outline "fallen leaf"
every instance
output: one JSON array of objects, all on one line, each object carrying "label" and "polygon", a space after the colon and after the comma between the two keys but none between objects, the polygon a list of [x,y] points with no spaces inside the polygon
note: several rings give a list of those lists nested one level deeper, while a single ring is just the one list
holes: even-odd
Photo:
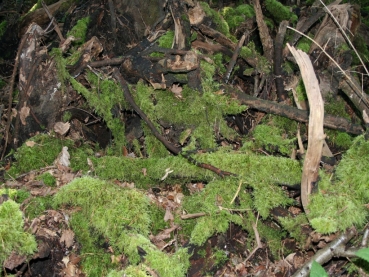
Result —
[{"label": "fallen leaf", "polygon": [[37,142],[31,141],[26,141],[26,143],[25,144],[29,147],[33,147],[36,143]]},{"label": "fallen leaf", "polygon": [[20,113],[20,119],[23,125],[26,125],[26,119],[29,115],[30,111],[30,108],[26,106],[26,102],[24,102],[24,106],[21,108]]},{"label": "fallen leaf", "polygon": [[64,135],[69,131],[70,127],[70,123],[68,122],[56,122],[54,126],[54,131],[59,134],[63,136]]},{"label": "fallen leaf", "polygon": [[181,93],[183,89],[182,87],[177,84],[173,84],[170,89],[174,94],[175,96],[176,97],[180,99],[182,99],[183,98]]},{"label": "fallen leaf", "polygon": [[74,233],[73,231],[69,229],[70,230],[64,230],[60,239],[61,244],[62,243],[64,242],[66,247],[68,248],[72,246],[74,241]]}]

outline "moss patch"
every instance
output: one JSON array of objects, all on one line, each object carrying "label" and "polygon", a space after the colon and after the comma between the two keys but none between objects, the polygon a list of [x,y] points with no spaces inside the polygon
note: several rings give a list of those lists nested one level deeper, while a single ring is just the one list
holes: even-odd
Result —
[{"label": "moss patch", "polygon": [[37,244],[34,237],[30,234],[23,231],[23,216],[18,204],[12,200],[8,200],[0,205],[0,239],[2,247],[0,253],[0,262],[2,265],[5,260],[11,253],[13,251],[21,255],[25,255],[32,254],[37,248]]},{"label": "moss patch", "polygon": [[340,230],[344,230],[350,226],[354,225],[360,228],[367,222],[368,212],[365,205],[369,200],[369,193],[367,188],[368,184],[369,176],[367,169],[369,165],[369,142],[365,140],[364,136],[359,136],[354,140],[353,144],[343,157],[336,169],[336,178],[331,182],[326,174],[321,174],[321,180],[319,183],[319,193],[313,195],[309,207],[310,211],[309,218],[312,225],[319,233],[331,233]]},{"label": "moss patch", "polygon": [[[54,205],[59,206],[65,204],[82,207],[81,215],[74,220],[73,228],[76,233],[77,237],[81,237],[80,230],[85,233],[92,229],[95,234],[88,233],[96,240],[100,236],[106,239],[113,248],[115,253],[123,253],[128,256],[129,260],[132,265],[137,265],[142,261],[136,247],[140,247],[147,253],[143,263],[148,264],[149,267],[157,271],[162,276],[184,276],[189,266],[187,250],[182,249],[171,255],[161,252],[152,244],[148,238],[151,224],[149,203],[149,199],[143,194],[137,190],[123,189],[111,183],[88,177],[83,178],[76,179],[69,184],[63,187],[54,198]],[[94,257],[96,258],[100,256],[99,254],[93,254],[90,258],[86,258],[83,264],[87,274],[90,275],[96,268],[101,266],[107,270],[109,266],[102,265],[101,261],[98,263],[88,260]],[[85,218],[88,222],[89,230],[82,225],[86,223]],[[84,243],[91,246],[93,242],[88,241]],[[109,265],[112,263],[109,258]]]}]

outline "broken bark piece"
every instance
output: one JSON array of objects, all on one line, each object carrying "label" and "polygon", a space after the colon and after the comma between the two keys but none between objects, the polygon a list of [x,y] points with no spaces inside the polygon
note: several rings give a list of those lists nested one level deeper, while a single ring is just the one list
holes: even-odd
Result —
[{"label": "broken bark piece", "polygon": [[312,64],[308,55],[304,52],[300,50],[297,50],[293,47],[288,47],[295,59],[300,69],[306,90],[307,98],[308,96],[310,110],[308,136],[308,147],[304,162],[301,185],[301,199],[303,207],[306,213],[308,213],[309,196],[317,185],[319,174],[319,167],[321,158],[324,139],[325,137],[323,128],[324,114],[324,103],[320,92],[318,80],[317,79]]}]

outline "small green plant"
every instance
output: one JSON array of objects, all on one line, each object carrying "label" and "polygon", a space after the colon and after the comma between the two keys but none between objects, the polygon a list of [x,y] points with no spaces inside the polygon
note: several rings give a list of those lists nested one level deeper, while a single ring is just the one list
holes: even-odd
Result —
[{"label": "small green plant", "polygon": [[315,261],[314,260],[311,267],[310,276],[311,277],[328,277],[328,275],[324,269],[320,264]]}]

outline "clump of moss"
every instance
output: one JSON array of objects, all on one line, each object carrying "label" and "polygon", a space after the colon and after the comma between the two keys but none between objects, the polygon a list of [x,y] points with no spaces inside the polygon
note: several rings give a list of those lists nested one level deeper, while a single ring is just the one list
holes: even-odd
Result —
[{"label": "clump of moss", "polygon": [[296,23],[298,19],[297,16],[290,11],[289,7],[284,6],[283,4],[275,0],[266,0],[265,2],[265,6],[268,11],[277,23],[279,23],[284,20],[288,20],[292,23]]},{"label": "clump of moss", "polygon": [[4,188],[0,188],[0,195],[6,195],[11,199],[17,203],[21,204],[22,202],[30,196],[30,194],[27,190],[23,189],[18,190],[16,189]]},{"label": "clump of moss", "polygon": [[0,39],[1,39],[5,32],[8,24],[6,20],[5,20],[1,22],[0,25]]},{"label": "clump of moss", "polygon": [[75,90],[86,98],[88,102],[89,106],[94,107],[96,113],[104,118],[104,120],[111,131],[113,135],[115,143],[115,151],[120,154],[122,146],[126,144],[126,140],[124,134],[124,125],[119,118],[113,116],[112,111],[117,104],[125,108],[126,104],[121,89],[116,83],[111,80],[105,80],[99,81],[99,77],[95,75],[91,72],[88,72],[86,76],[92,87],[90,90],[86,88],[81,84],[74,79],[75,78],[70,78],[70,82]]},{"label": "clump of moss", "polygon": [[334,130],[326,129],[325,132],[326,136],[327,134],[327,139],[337,147],[338,147],[345,150],[349,148],[352,144],[354,139],[354,137],[349,134],[345,132]]},{"label": "clump of moss", "polygon": [[263,124],[256,126],[253,132],[254,144],[256,148],[260,148],[260,147],[264,148],[268,151],[273,153],[278,152],[284,155],[289,156],[292,152],[295,147],[296,138],[289,139],[283,134],[281,129],[276,127]]},{"label": "clump of moss", "polygon": [[[200,94],[185,85],[182,92],[183,100],[179,101],[173,94],[165,90],[157,91],[141,82],[137,83],[135,99],[141,108],[154,123],[159,119],[180,126],[191,129],[192,130],[191,137],[193,137],[201,148],[214,148],[216,145],[216,135],[220,135],[231,140],[235,139],[237,133],[228,127],[223,117],[228,114],[237,114],[243,111],[246,107],[233,100],[228,96],[214,94],[219,88],[213,80],[213,76],[215,71],[215,66],[205,63],[201,65],[204,68],[202,82],[204,93]],[[156,101],[155,104],[150,96],[155,94]],[[217,129],[221,131],[217,134],[213,132]]]},{"label": "clump of moss", "polygon": [[216,29],[220,32],[229,37],[230,37],[230,33],[228,24],[227,23],[219,13],[212,9],[210,7],[207,2],[200,2],[200,4],[206,15],[207,16],[211,18],[212,18],[212,20],[216,25]]},{"label": "clump of moss", "polygon": [[43,183],[47,186],[51,187],[55,187],[56,185],[56,180],[54,176],[48,172],[46,172],[41,175],[37,177],[37,179],[43,181]]},{"label": "clump of moss", "polygon": [[[128,256],[129,260],[132,265],[136,265],[141,262],[141,258],[136,247],[140,247],[147,253],[144,262],[151,268],[157,271],[162,276],[184,276],[189,265],[187,252],[183,248],[171,255],[166,254],[160,251],[152,244],[148,238],[151,224],[150,216],[149,199],[142,193],[136,190],[123,189],[111,183],[88,177],[76,179],[66,186],[62,187],[54,199],[54,205],[59,206],[63,204],[78,206],[82,208],[81,216],[86,218],[89,228],[95,230],[94,237],[97,238],[101,236],[108,240],[115,253],[123,253]],[[91,268],[87,272],[90,276],[94,270],[97,270],[96,267],[102,267],[101,262],[98,263],[89,261],[88,264]],[[73,223],[73,227],[77,237],[81,236],[79,233],[81,218]],[[92,256],[98,257],[100,255],[97,254]],[[103,268],[108,268],[104,264]]]},{"label": "clump of moss", "polygon": [[345,105],[345,101],[340,97],[335,97],[329,96],[331,97],[326,97],[325,102],[324,108],[326,113],[335,116],[342,117],[348,119],[350,119],[350,117],[346,110]]},{"label": "clump of moss", "polygon": [[305,37],[302,37],[298,42],[296,46],[296,48],[301,50],[307,53],[309,52],[312,42],[312,41]]},{"label": "clump of moss", "polygon": [[86,39],[86,34],[88,29],[89,21],[90,23],[90,19],[88,16],[77,21],[77,24],[67,33],[67,37],[72,36],[74,36],[76,39],[76,44],[82,44],[84,43]]},{"label": "clump of moss", "polygon": [[92,149],[87,144],[82,146],[79,148],[75,148],[73,140],[65,139],[65,140],[57,138],[47,134],[41,134],[31,138],[29,141],[35,142],[34,146],[28,146],[25,144],[18,148],[14,155],[16,162],[13,163],[11,167],[5,174],[5,176],[15,177],[20,174],[52,165],[58,155],[61,151],[63,146],[67,146],[68,150],[71,155],[71,168],[74,170],[88,170],[89,168],[86,159],[88,155],[92,155],[93,153]]},{"label": "clump of moss", "polygon": [[174,31],[173,31],[169,30],[171,31],[167,31],[164,35],[159,38],[158,43],[160,47],[165,48],[172,48],[173,43],[174,39]]},{"label": "clump of moss", "polygon": [[43,197],[35,197],[30,200],[25,210],[25,215],[31,219],[33,219],[41,215],[47,210],[51,209],[52,207],[52,196],[47,196]]},{"label": "clump of moss", "polygon": [[350,226],[354,225],[360,228],[367,222],[368,213],[365,205],[369,200],[369,193],[367,189],[367,185],[369,178],[369,174],[366,169],[369,165],[369,142],[365,140],[364,136],[359,136],[354,141],[350,149],[346,152],[336,170],[336,174],[332,183],[329,177],[322,173],[320,174],[321,179],[319,182],[319,193],[313,194],[309,206],[310,213],[309,217],[311,225],[320,233],[331,233],[340,230],[344,230]]},{"label": "clump of moss", "polygon": [[236,28],[248,18],[251,18],[255,16],[255,14],[254,10],[252,6],[247,4],[244,4],[240,5],[235,8],[230,7],[226,7],[221,10],[221,14],[228,24],[229,27],[232,31]]},{"label": "clump of moss", "polygon": [[25,144],[18,148],[14,155],[16,162],[12,166],[6,173],[10,176],[14,177],[22,173],[28,172],[32,170],[42,168],[51,165],[54,161],[60,152],[63,146],[67,146],[67,141],[62,141],[46,134],[42,134],[29,139],[36,144],[32,147]]},{"label": "clump of moss", "polygon": [[4,201],[0,206],[0,239],[2,247],[0,253],[0,264],[3,264],[6,259],[13,251],[21,255],[28,255],[33,253],[37,248],[37,244],[34,237],[28,233],[23,231],[23,216],[18,204],[12,200]]}]

